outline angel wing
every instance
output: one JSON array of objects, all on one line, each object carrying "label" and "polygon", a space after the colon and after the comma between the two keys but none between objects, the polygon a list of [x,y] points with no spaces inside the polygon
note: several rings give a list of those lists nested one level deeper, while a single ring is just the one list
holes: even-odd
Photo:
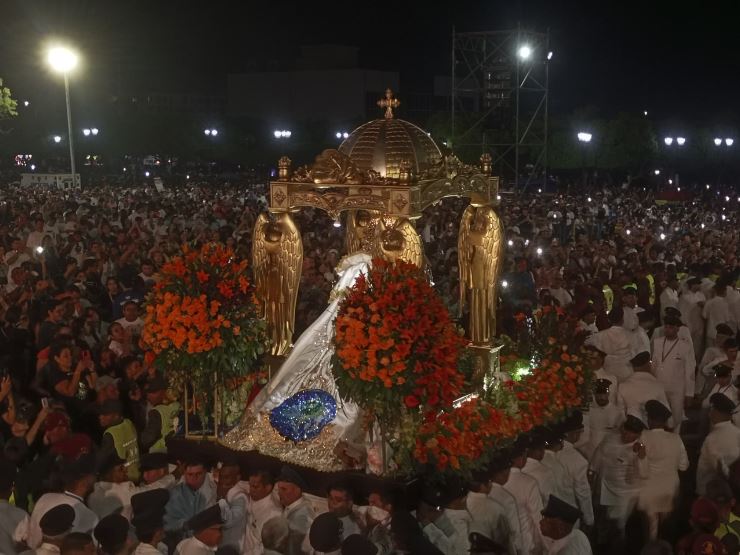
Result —
[{"label": "angel wing", "polygon": [[346,254],[352,254],[360,250],[361,250],[361,234],[363,233],[363,229],[357,225],[357,219],[359,214],[359,210],[354,210],[347,213],[347,223],[345,241]]},{"label": "angel wing", "polygon": [[268,268],[267,269],[268,258],[265,235],[265,231],[266,227],[269,222],[268,214],[262,213],[257,217],[253,233],[252,264],[255,282],[255,291],[256,297],[262,301],[260,304],[260,316],[264,318],[266,314],[266,303],[265,303],[267,292],[266,288]]},{"label": "angel wing", "polygon": [[302,268],[303,254],[301,235],[290,215],[286,213],[280,216],[279,221],[282,226],[283,231],[279,256],[279,265],[282,283],[283,301],[287,303],[289,330],[293,331],[295,327],[295,315],[298,295],[298,291]]},{"label": "angel wing", "polygon": [[396,229],[402,233],[404,237],[404,249],[400,258],[405,261],[414,264],[422,270],[424,267],[424,256],[422,242],[420,237],[413,225],[410,221],[404,218],[396,225]]},{"label": "angel wing", "polygon": [[476,211],[475,206],[469,205],[463,213],[459,230],[458,239],[458,256],[459,278],[459,301],[458,316],[462,316],[466,302],[467,292],[471,279],[471,260],[468,254],[470,246],[471,225]]},{"label": "angel wing", "polygon": [[504,234],[503,225],[498,215],[493,208],[488,206],[478,208],[478,211],[483,211],[486,219],[486,226],[483,236],[482,245],[486,255],[486,265],[485,269],[486,285],[491,289],[491,293],[489,297],[489,309],[494,310],[497,299],[498,279],[503,265],[504,255]]}]

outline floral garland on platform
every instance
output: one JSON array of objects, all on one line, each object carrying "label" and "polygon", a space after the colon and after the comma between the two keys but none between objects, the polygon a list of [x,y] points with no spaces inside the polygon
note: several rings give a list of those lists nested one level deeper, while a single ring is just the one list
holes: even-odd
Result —
[{"label": "floral garland on platform", "polygon": [[423,272],[415,265],[401,261],[392,263],[376,257],[368,274],[359,276],[340,304],[335,327],[333,370],[340,393],[382,420],[398,422],[405,411],[435,412],[449,405],[463,393],[466,376],[457,366],[467,342],[455,326],[444,303]]},{"label": "floral garland on platform", "polygon": [[474,396],[448,411],[443,412],[434,419],[423,422],[418,430],[413,455],[420,465],[434,468],[438,473],[454,472],[469,476],[475,470],[485,467],[493,451],[509,444],[519,435],[539,426],[553,425],[583,405],[591,373],[582,365],[581,340],[571,327],[560,325],[563,313],[551,307],[545,307],[530,318],[518,318],[526,338],[519,337],[518,344],[511,344],[521,349],[523,341],[530,345],[532,349],[522,349],[527,358],[523,358],[516,349],[500,358],[503,369],[528,368],[514,378],[499,385],[495,407],[485,398]]},{"label": "floral garland on platform", "polygon": [[180,391],[185,384],[191,383],[194,391],[210,396],[216,385],[236,388],[235,384],[250,384],[253,380],[246,379],[257,367],[257,360],[263,353],[267,339],[264,322],[259,318],[252,284],[246,275],[247,261],[237,258],[232,249],[216,244],[206,244],[195,251],[183,245],[181,255],[173,258],[161,268],[159,280],[147,298],[145,320],[142,337],[149,350],[147,357],[169,380],[173,389]]}]

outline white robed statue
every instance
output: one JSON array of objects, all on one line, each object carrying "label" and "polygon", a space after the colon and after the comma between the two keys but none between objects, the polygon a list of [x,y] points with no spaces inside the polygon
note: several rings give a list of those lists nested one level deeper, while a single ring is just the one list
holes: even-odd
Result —
[{"label": "white robed statue", "polygon": [[327,471],[339,470],[345,467],[337,452],[364,445],[364,433],[361,410],[357,405],[340,397],[332,371],[333,343],[336,317],[344,292],[350,288],[361,273],[367,273],[371,265],[371,256],[361,252],[344,257],[336,269],[338,280],[331,293],[329,305],[313,324],[303,332],[279,370],[247,408],[240,424],[225,436],[223,441],[227,446],[241,450],[256,450],[265,455],[273,456],[285,461]]}]

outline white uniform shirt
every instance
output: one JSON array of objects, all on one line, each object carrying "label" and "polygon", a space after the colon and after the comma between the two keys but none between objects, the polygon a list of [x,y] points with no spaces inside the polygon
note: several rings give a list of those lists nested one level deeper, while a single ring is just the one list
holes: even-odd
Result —
[{"label": "white uniform shirt", "polygon": [[87,505],[100,519],[114,513],[120,513],[129,520],[132,518],[131,497],[136,494],[148,490],[173,487],[176,481],[173,475],[167,475],[149,485],[137,487],[133,482],[129,481],[118,483],[99,481],[94,484],[93,492],[88,496]]},{"label": "white uniform shirt", "polygon": [[666,394],[664,387],[653,375],[647,372],[636,372],[620,385],[619,395],[621,399],[621,404],[625,409],[626,414],[631,414],[640,415],[643,422],[647,422],[647,417],[644,406],[648,400],[656,400],[662,402],[666,407],[670,406]]},{"label": "white uniform shirt", "polygon": [[669,340],[663,337],[655,341],[652,357],[655,376],[662,385],[666,392],[680,393],[688,397],[693,397],[695,389],[695,369],[696,365],[693,350],[688,342],[680,338]]},{"label": "white uniform shirt", "polygon": [[573,506],[577,505],[574,491],[572,487],[572,480],[566,468],[558,457],[559,451],[546,450],[542,462],[546,466],[551,470],[554,479],[553,486],[553,494]]},{"label": "white uniform shirt", "polygon": [[[693,340],[690,331],[688,327],[683,325],[678,328],[678,337],[686,340],[690,343],[693,351]],[[653,346],[657,339],[665,336],[664,330],[664,326],[659,326],[653,330],[651,337],[651,343]]]},{"label": "white uniform shirt", "polygon": [[175,549],[175,555],[209,555],[216,552],[217,548],[213,548],[206,545],[195,537],[191,537],[180,542]]},{"label": "white uniform shirt", "polygon": [[619,400],[619,383],[617,377],[613,374],[608,372],[602,368],[601,368],[594,371],[594,380],[603,379],[609,380],[612,383],[609,387],[609,402],[612,404],[617,405]]},{"label": "white uniform shirt", "polygon": [[648,470],[648,478],[644,479],[640,490],[639,505],[645,512],[664,513],[671,512],[679,487],[679,471],[684,471],[688,469],[689,463],[685,447],[679,435],[667,431],[663,429],[651,429],[643,432],[640,439],[646,450]]},{"label": "white uniform shirt", "polygon": [[604,369],[608,372],[614,375],[621,381],[625,379],[633,372],[629,362],[632,357],[630,334],[627,330],[620,326],[613,326],[586,338],[585,345],[592,345],[606,354],[604,365]]},{"label": "white uniform shirt", "polygon": [[639,326],[639,319],[637,315],[638,313],[643,311],[643,309],[639,307],[635,307],[623,306],[623,323],[622,327],[630,332],[634,332]]},{"label": "white uniform shirt", "polygon": [[584,433],[575,446],[587,460],[590,460],[595,451],[608,432],[618,429],[625,420],[625,415],[624,408],[616,404],[610,403],[603,407],[594,402],[586,413],[584,413]]},{"label": "white uniform shirt", "polygon": [[0,499],[0,553],[11,555],[16,552],[15,545],[21,543],[25,543],[28,537],[29,515],[23,510],[11,505],[5,499]]},{"label": "white uniform shirt", "polygon": [[637,497],[642,483],[641,479],[647,475],[647,466],[646,459],[639,459],[634,452],[632,443],[626,444],[622,443],[620,433],[616,431],[607,435],[595,452],[591,461],[591,469],[598,474],[600,481],[600,504],[610,506],[618,506],[628,503],[630,497]]},{"label": "white uniform shirt", "polygon": [[524,553],[528,553],[540,543],[539,524],[541,517],[541,512],[544,508],[540,491],[536,480],[527,474],[523,473],[521,469],[512,467],[509,478],[504,487],[516,500],[519,514],[521,535]]},{"label": "white uniform shirt", "polygon": [[290,535],[289,548],[296,550],[300,548],[310,529],[312,523],[315,517],[315,512],[311,503],[304,495],[288,506],[284,508],[283,515],[288,523]]},{"label": "white uniform shirt", "polygon": [[670,307],[678,309],[679,299],[678,292],[670,287],[666,287],[661,293],[660,298],[659,296],[661,310],[665,311],[666,307]]},{"label": "white uniform shirt", "polygon": [[273,496],[274,495],[268,495],[261,499],[255,502],[251,497],[248,500],[246,518],[245,549],[247,553],[253,553],[259,555],[263,552],[263,547],[261,537],[262,528],[267,521],[282,514],[282,509]]},{"label": "white uniform shirt", "polygon": [[724,421],[714,425],[712,429],[705,439],[701,449],[697,467],[696,482],[698,495],[704,495],[707,483],[713,479],[727,476],[729,466],[740,457],[740,430],[730,421]]},{"label": "white uniform shirt", "polygon": [[547,555],[592,555],[592,550],[588,539],[585,534],[578,529],[574,528],[567,536],[558,540],[553,540],[549,538],[543,538],[544,554]]},{"label": "white uniform shirt", "polygon": [[167,547],[162,544],[157,548],[149,544],[147,544],[143,543],[139,543],[133,553],[133,555],[168,555]]},{"label": "white uniform shirt", "polygon": [[731,320],[729,305],[725,297],[716,296],[706,302],[702,311],[702,315],[706,321],[706,336],[709,341],[716,337],[716,326],[723,323],[730,324]]},{"label": "white uniform shirt", "polygon": [[472,519],[470,526],[470,532],[477,532],[493,540],[502,545],[506,546],[510,545],[511,537],[509,530],[508,522],[505,516],[503,507],[489,497],[484,493],[469,492],[466,499],[466,504],[467,510]]},{"label": "white uniform shirt", "polygon": [[543,504],[546,504],[550,495],[556,495],[556,479],[554,474],[550,467],[545,464],[541,461],[528,457],[524,466],[522,472],[534,478],[537,482],[539,490],[543,500]]},{"label": "white uniform shirt", "polygon": [[704,329],[704,318],[702,314],[702,306],[699,304],[706,302],[706,297],[701,291],[695,292],[688,291],[681,294],[679,301],[679,309],[682,315],[683,322],[688,326],[691,333],[696,334],[703,333]]},{"label": "white uniform shirt", "polygon": [[570,487],[575,498],[573,505],[578,507],[581,511],[584,524],[589,526],[594,524],[594,517],[591,488],[588,479],[588,462],[580,452],[576,449],[572,443],[564,440],[563,447],[556,455],[558,459],[567,471],[567,475],[570,479]]},{"label": "white uniform shirt", "polygon": [[513,495],[503,486],[497,483],[493,483],[488,496],[500,506],[507,521],[510,535],[510,539],[518,555],[522,555],[525,553],[521,533],[521,525],[518,506],[517,502]]},{"label": "white uniform shirt", "polygon": [[42,534],[39,523],[44,514],[54,507],[65,504],[72,506],[75,511],[75,519],[73,523],[72,531],[76,532],[91,533],[99,521],[96,514],[88,508],[80,498],[73,494],[65,492],[66,493],[47,493],[41,496],[35,505],[30,518],[29,524],[28,545],[32,548],[38,547],[42,542]]}]

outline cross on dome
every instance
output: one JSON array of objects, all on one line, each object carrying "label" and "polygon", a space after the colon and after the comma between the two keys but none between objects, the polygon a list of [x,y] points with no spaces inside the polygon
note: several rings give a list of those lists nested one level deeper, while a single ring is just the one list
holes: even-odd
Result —
[{"label": "cross on dome", "polygon": [[393,119],[393,109],[400,106],[400,102],[397,98],[393,98],[393,92],[389,87],[385,92],[385,97],[377,102],[377,105],[381,108],[385,108],[385,112],[384,115],[385,119]]}]

